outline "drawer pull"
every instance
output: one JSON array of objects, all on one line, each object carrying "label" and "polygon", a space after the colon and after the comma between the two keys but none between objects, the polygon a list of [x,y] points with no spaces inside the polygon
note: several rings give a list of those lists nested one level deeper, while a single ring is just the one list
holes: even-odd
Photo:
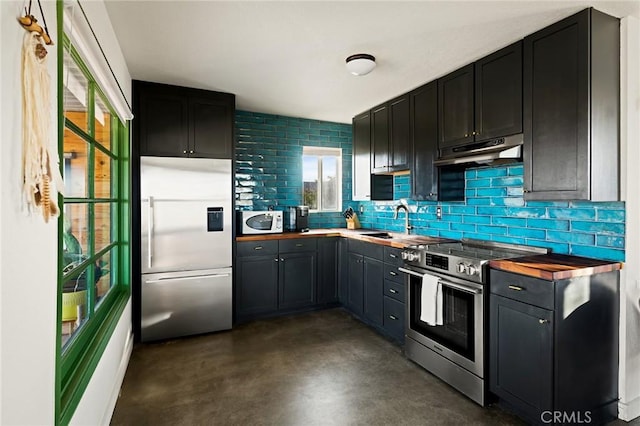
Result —
[{"label": "drawer pull", "polygon": [[277,258],[273,259],[276,261],[274,262],[279,262],[279,259]]},{"label": "drawer pull", "polygon": [[394,254],[389,254],[390,257],[395,259],[398,257]]},{"label": "drawer pull", "polygon": [[303,247],[303,244],[301,243],[296,243],[296,245],[294,246],[299,247]]},{"label": "drawer pull", "polygon": [[398,292],[397,290],[393,289],[389,289],[390,293],[397,294]]},{"label": "drawer pull", "polygon": [[392,320],[398,320],[398,319],[397,317],[393,315],[389,315],[389,318]]},{"label": "drawer pull", "polygon": [[549,320],[545,319],[539,319],[539,324],[542,324],[549,323]]},{"label": "drawer pull", "polygon": [[512,290],[519,291],[521,291],[526,290],[522,287],[513,285],[509,285],[508,288]]},{"label": "drawer pull", "polygon": [[258,246],[254,247],[254,250],[261,250],[264,248],[261,246]]},{"label": "drawer pull", "polygon": [[397,276],[399,274],[395,273],[397,272],[391,271],[388,273],[393,276]]}]

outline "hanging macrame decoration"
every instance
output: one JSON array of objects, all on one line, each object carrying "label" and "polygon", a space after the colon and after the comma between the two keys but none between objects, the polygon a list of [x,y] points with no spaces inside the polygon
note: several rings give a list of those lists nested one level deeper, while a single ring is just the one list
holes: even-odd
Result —
[{"label": "hanging macrame decoration", "polygon": [[47,51],[43,43],[53,44],[46,29],[46,22],[44,31],[37,23],[35,18],[28,11],[25,17],[19,19],[21,25],[28,31],[24,37],[22,51],[22,98],[23,128],[22,132],[23,146],[22,164],[23,168],[23,193],[27,211],[32,212],[39,209],[46,223],[50,217],[59,215],[59,209],[57,201],[60,190],[63,186],[62,178],[60,174],[58,155],[51,137],[50,82],[46,60]]}]

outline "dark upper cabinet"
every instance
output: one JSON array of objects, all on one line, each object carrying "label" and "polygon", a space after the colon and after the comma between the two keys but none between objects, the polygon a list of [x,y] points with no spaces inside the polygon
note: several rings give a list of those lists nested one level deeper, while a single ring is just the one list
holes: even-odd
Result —
[{"label": "dark upper cabinet", "polygon": [[353,118],[352,122],[353,134],[353,172],[352,193],[354,201],[367,201],[371,200],[371,113],[368,111]]},{"label": "dark upper cabinet", "polygon": [[133,85],[134,109],[134,141],[137,145],[140,155],[153,156],[182,156],[208,158],[232,158],[233,146],[233,134],[235,103],[235,95],[134,80]]},{"label": "dark upper cabinet", "polygon": [[619,148],[619,20],[592,9],[587,9],[524,38],[524,197],[528,200],[556,200],[579,199],[598,201],[618,200]]},{"label": "dark upper cabinet", "polygon": [[437,167],[433,165],[433,161],[438,158],[438,121],[437,82],[433,81],[411,92],[409,97],[411,110],[410,115],[411,120],[412,150],[411,183],[411,198],[417,200],[437,200],[438,176]]},{"label": "dark upper cabinet", "polygon": [[478,60],[475,64],[475,142],[514,134],[522,133],[522,98],[523,94],[522,77],[522,42],[520,41]]},{"label": "dark upper cabinet", "polygon": [[372,124],[371,149],[371,173],[382,173],[409,170],[411,137],[410,120],[410,103],[408,94],[405,94],[371,110]]},{"label": "dark upper cabinet", "polygon": [[386,103],[371,110],[372,127],[371,134],[371,173],[377,173],[389,171],[389,112],[388,106]]},{"label": "dark upper cabinet", "polygon": [[438,80],[439,100],[438,114],[439,126],[439,146],[440,150],[501,137],[522,133],[523,86],[522,81],[522,42],[519,41],[449,74]]},{"label": "dark upper cabinet", "polygon": [[439,136],[439,148],[443,148],[466,144],[474,140],[474,64],[470,64],[439,79],[438,84],[439,97],[438,102]]}]

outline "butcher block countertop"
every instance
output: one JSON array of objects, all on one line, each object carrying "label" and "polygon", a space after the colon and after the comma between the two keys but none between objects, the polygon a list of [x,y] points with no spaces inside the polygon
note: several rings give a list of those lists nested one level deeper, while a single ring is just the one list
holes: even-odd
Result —
[{"label": "butcher block countertop", "polygon": [[329,229],[312,229],[307,232],[288,232],[273,234],[267,234],[245,235],[236,237],[236,242],[251,241],[278,240],[285,239],[329,237],[343,237],[350,238],[402,249],[410,245],[425,244],[435,244],[441,242],[452,241],[447,239],[442,238],[414,235],[408,235],[400,233],[388,233],[392,238],[387,239],[365,235],[366,233],[385,232],[371,229],[365,229],[349,230],[345,228],[331,228]]},{"label": "butcher block countertop", "polygon": [[522,257],[515,259],[493,260],[489,263],[492,268],[508,272],[520,274],[551,281],[555,281],[577,277],[593,275],[606,272],[615,271],[622,268],[622,263],[618,262],[602,260],[558,254],[545,254]]}]

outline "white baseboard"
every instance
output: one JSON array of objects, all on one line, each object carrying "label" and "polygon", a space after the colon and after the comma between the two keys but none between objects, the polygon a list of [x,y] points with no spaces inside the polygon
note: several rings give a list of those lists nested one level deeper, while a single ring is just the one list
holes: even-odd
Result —
[{"label": "white baseboard", "polygon": [[637,418],[640,417],[640,396],[628,402],[619,401],[619,408],[618,406],[619,414],[620,419],[628,422]]},{"label": "white baseboard", "polygon": [[129,330],[128,335],[116,376],[116,386],[114,386],[109,403],[103,417],[101,424],[107,426],[109,425],[117,402],[125,375],[133,349],[133,334],[131,330]]}]

